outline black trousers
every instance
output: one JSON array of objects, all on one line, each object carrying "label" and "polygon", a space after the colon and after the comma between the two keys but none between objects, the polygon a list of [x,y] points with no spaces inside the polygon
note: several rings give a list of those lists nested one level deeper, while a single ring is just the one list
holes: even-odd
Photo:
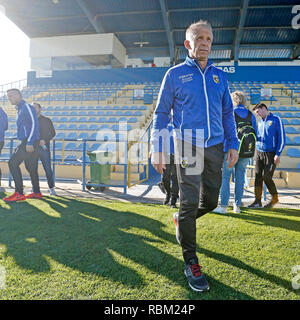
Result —
[{"label": "black trousers", "polygon": [[167,193],[167,194],[171,196],[171,203],[176,203],[179,193],[179,189],[177,177],[176,166],[174,162],[174,155],[170,153],[170,163],[165,165],[167,167],[166,168],[163,172],[162,178],[162,182]]},{"label": "black trousers", "polygon": [[273,175],[276,168],[276,166],[274,162],[275,152],[263,152],[256,150],[255,161],[256,159],[255,172],[255,197],[257,200],[261,200],[263,189],[263,183],[264,181],[266,185],[268,190],[273,197],[277,192],[276,186],[273,180]]},{"label": "black trousers", "polygon": [[[197,259],[196,252],[196,219],[211,211],[217,207],[220,188],[222,181],[222,169],[224,157],[223,144],[219,144],[214,146],[204,149],[202,157],[203,158],[202,167],[198,174],[188,174],[187,170],[189,166],[185,168],[180,163],[176,165],[180,192],[180,207],[178,219],[179,233],[179,238],[181,243],[184,261],[188,263],[190,259]],[[193,152],[197,150],[193,145]]]},{"label": "black trousers", "polygon": [[38,168],[39,146],[39,141],[35,141],[34,146],[34,152],[30,153],[31,152],[26,152],[26,147],[27,141],[23,141],[14,151],[8,163],[11,174],[12,174],[15,185],[15,191],[23,195],[23,181],[21,172],[20,167],[21,164],[24,160],[25,168],[29,172],[32,184],[33,192],[38,193],[40,192],[38,172]]}]

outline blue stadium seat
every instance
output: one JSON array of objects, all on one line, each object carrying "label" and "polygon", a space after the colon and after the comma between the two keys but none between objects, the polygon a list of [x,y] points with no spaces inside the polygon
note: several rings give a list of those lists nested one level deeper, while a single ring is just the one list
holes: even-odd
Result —
[{"label": "blue stadium seat", "polygon": [[66,137],[66,139],[77,139],[77,133],[76,132],[73,132],[69,133]]},{"label": "blue stadium seat", "polygon": [[131,123],[137,123],[138,122],[137,118],[133,117],[129,118],[128,122]]},{"label": "blue stadium seat", "polygon": [[96,124],[91,124],[88,128],[88,130],[97,130],[98,129],[98,125]]},{"label": "blue stadium seat", "polygon": [[287,151],[287,156],[294,157],[300,157],[300,150],[295,148],[289,148]]},{"label": "blue stadium seat", "polygon": [[[84,143],[83,141],[82,143],[80,143],[76,149],[76,151],[83,151]],[[88,150],[89,146],[88,142],[87,144],[86,142],[86,150]]]},{"label": "blue stadium seat", "polygon": [[77,125],[75,124],[71,124],[68,126],[68,130],[77,130]]},{"label": "blue stadium seat", "polygon": [[78,126],[78,130],[88,130],[88,125],[86,124],[81,124]]},{"label": "blue stadium seat", "polygon": [[292,145],[293,143],[292,139],[288,136],[286,136],[286,145]]},{"label": "blue stadium seat", "polygon": [[56,141],[55,144],[55,150],[57,151],[61,151],[63,146],[63,143],[59,141]]},{"label": "blue stadium seat", "polygon": [[297,131],[295,127],[286,127],[285,130],[286,133],[293,134],[297,133]]},{"label": "blue stadium seat", "polygon": [[69,120],[69,122],[77,122],[77,117],[71,117]]},{"label": "blue stadium seat", "polygon": [[89,135],[88,133],[84,132],[82,134],[81,132],[78,136],[78,139],[88,139]]},{"label": "blue stadium seat", "polygon": [[281,118],[283,124],[290,124],[289,120],[285,118]]},{"label": "blue stadium seat", "polygon": [[87,121],[86,117],[80,117],[78,120],[78,122],[87,122]]},{"label": "blue stadium seat", "polygon": [[298,136],[293,139],[293,144],[295,144],[300,145],[300,136]]},{"label": "blue stadium seat", "polygon": [[64,132],[60,132],[54,137],[57,139],[64,139],[66,134]]},{"label": "blue stadium seat", "polygon": [[299,125],[300,123],[300,119],[291,119],[290,122],[290,124],[297,125]]},{"label": "blue stadium seat", "polygon": [[89,151],[93,151],[98,149],[101,145],[100,143],[94,143],[89,149]]},{"label": "blue stadium seat", "polygon": [[97,115],[99,116],[100,114],[100,116],[105,114],[105,112],[103,111],[97,111]]},{"label": "blue stadium seat", "polygon": [[90,117],[89,119],[88,117],[88,122],[97,122],[97,118],[95,117]]},{"label": "blue stadium seat", "polygon": [[57,129],[62,130],[66,130],[67,129],[67,125],[65,124],[59,124],[59,125]]},{"label": "blue stadium seat", "polygon": [[70,114],[70,116],[77,116],[78,114],[78,112],[76,111],[71,111]]},{"label": "blue stadium seat", "polygon": [[95,132],[91,134],[90,139],[96,139],[97,138],[97,134],[99,133]]},{"label": "blue stadium seat", "polygon": [[76,149],[76,143],[72,142],[68,143],[67,144],[65,147],[65,150],[68,151],[75,151]]},{"label": "blue stadium seat", "polygon": [[76,156],[74,155],[68,155],[68,156],[64,158],[64,162],[75,162],[76,160]]}]

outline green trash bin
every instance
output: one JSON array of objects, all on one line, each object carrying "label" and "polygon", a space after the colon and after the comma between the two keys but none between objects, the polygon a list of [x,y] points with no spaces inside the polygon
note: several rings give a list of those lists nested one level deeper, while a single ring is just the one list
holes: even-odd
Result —
[{"label": "green trash bin", "polygon": [[[110,162],[112,157],[112,153],[111,152],[96,150],[95,151],[87,152],[87,154],[89,157],[91,162],[90,167],[90,175],[91,179],[92,180],[87,183],[96,184],[105,184],[109,185],[110,183],[111,164],[108,162]],[[93,187],[97,190],[101,191],[105,190],[105,187]],[[92,186],[87,186],[87,189],[90,190]]]}]

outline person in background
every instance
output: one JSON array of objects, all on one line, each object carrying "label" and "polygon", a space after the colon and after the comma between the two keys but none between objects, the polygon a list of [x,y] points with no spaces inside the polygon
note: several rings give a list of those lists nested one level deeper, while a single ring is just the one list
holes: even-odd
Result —
[{"label": "person in background", "polygon": [[[17,126],[17,138],[22,142],[17,146],[8,163],[15,185],[15,193],[3,199],[4,201],[9,202],[22,201],[30,198],[41,199],[42,195],[40,191],[38,172],[39,141],[39,126],[37,116],[34,107],[23,100],[21,90],[14,88],[7,90],[7,97],[11,104],[16,106],[17,114],[17,118],[16,122]],[[20,166],[24,161],[26,170],[29,172],[33,188],[33,192],[25,197],[23,187],[23,181]]]},{"label": "person in background", "polygon": [[178,182],[177,177],[175,161],[174,156],[174,143],[172,133],[172,123],[169,123],[168,128],[168,129],[170,133],[170,150],[169,154],[170,160],[168,164],[165,164],[165,168],[162,175],[162,180],[159,186],[160,188],[166,195],[165,199],[163,203],[165,205],[169,204],[170,200],[171,200],[170,206],[173,208],[177,208],[176,203],[178,198],[179,192]]},{"label": "person in background", "polygon": [[56,196],[55,188],[54,184],[53,173],[51,166],[51,157],[50,144],[50,140],[54,138],[56,134],[53,124],[50,118],[41,115],[42,108],[40,104],[35,102],[33,105],[36,111],[38,119],[40,131],[40,137],[39,158],[41,161],[46,174],[47,181],[49,189],[50,195]]},{"label": "person in background", "polygon": [[[8,120],[7,115],[4,110],[0,106],[0,156],[4,145],[5,132],[8,128]],[[1,166],[0,168],[0,191],[4,191],[5,190],[1,188],[1,183],[2,175]]]},{"label": "person in background", "polygon": [[262,206],[261,200],[263,189],[263,182],[265,182],[266,186],[272,197],[272,198],[268,203],[264,205],[264,208],[273,208],[275,204],[279,202],[277,189],[273,179],[273,175],[276,168],[280,163],[280,157],[285,145],[285,133],[284,126],[279,116],[272,114],[264,103],[258,103],[253,109],[256,115],[261,118],[258,124],[255,162],[255,201],[247,207],[252,208],[261,208]]},{"label": "person in background", "polygon": [[245,177],[246,167],[250,159],[254,156],[257,130],[256,119],[254,115],[245,107],[246,103],[246,98],[243,92],[239,91],[235,91],[231,95],[233,103],[238,137],[240,141],[239,160],[232,168],[228,168],[227,159],[228,144],[226,140],[224,142],[224,150],[225,154],[223,167],[222,184],[220,194],[221,201],[220,202],[220,206],[213,211],[216,213],[227,213],[227,208],[230,196],[230,179],[234,169],[235,182],[234,199],[233,209],[234,213],[240,213],[240,209],[244,190]]}]

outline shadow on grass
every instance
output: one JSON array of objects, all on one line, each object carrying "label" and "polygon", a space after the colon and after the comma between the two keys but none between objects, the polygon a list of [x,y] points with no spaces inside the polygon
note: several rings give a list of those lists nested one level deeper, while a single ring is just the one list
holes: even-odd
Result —
[{"label": "shadow on grass", "polygon": [[[228,215],[235,218],[245,220],[250,222],[255,223],[261,224],[293,231],[300,232],[300,210],[294,209],[274,209],[270,210],[266,209],[262,210],[258,209],[255,210],[247,209],[247,211],[243,210],[239,214],[229,213]],[[288,216],[299,217],[299,221],[288,219],[284,217],[290,217]],[[259,214],[260,211],[263,214]],[[273,216],[269,216],[270,213]]]},{"label": "shadow on grass", "polygon": [[[157,248],[154,244],[167,242],[167,246],[176,244],[175,236],[164,231],[165,225],[159,221],[134,212],[126,211],[126,205],[122,205],[123,211],[117,211],[100,205],[95,201],[91,202],[59,197],[52,198],[46,197],[41,200],[26,202],[14,203],[0,207],[0,242],[6,246],[5,256],[12,256],[18,266],[36,273],[43,272],[49,272],[51,268],[49,258],[72,269],[99,275],[115,282],[124,284],[130,288],[145,288],[147,284],[138,271],[139,264],[152,272],[165,277],[186,290],[186,298],[199,299],[251,299],[253,298],[212,278],[208,279],[214,283],[214,290],[204,295],[193,293],[188,286],[183,272],[184,262]],[[42,210],[38,207],[43,205]]]}]

